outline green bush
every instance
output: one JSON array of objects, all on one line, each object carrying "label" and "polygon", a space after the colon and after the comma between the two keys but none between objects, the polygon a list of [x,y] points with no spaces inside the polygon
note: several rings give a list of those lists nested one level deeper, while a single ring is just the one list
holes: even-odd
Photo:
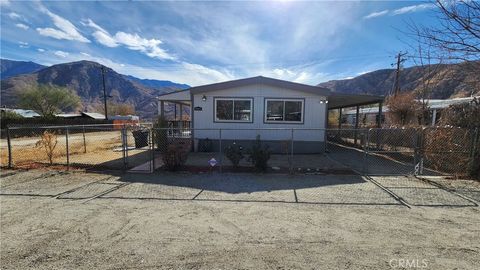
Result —
[{"label": "green bush", "polygon": [[261,140],[260,139],[260,135],[257,135],[256,139],[249,152],[249,157],[248,159],[255,167],[256,168],[261,171],[266,171],[268,167],[268,161],[270,157],[271,152],[268,145],[262,146]]},{"label": "green bush", "polygon": [[239,163],[244,157],[243,153],[242,152],[242,147],[235,143],[235,142],[231,145],[226,147],[224,150],[226,157],[230,160],[234,167],[237,167]]}]

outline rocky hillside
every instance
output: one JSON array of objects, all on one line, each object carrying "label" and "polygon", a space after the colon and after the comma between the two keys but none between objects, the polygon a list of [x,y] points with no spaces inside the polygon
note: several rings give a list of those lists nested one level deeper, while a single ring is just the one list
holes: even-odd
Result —
[{"label": "rocky hillside", "polygon": [[[419,92],[423,89],[430,89],[431,94],[430,98],[441,99],[460,97],[464,97],[472,95],[480,95],[480,62],[475,62],[471,63],[449,64],[422,66],[417,66],[406,68],[401,71],[400,84],[402,91],[415,91]],[[393,86],[395,77],[395,69],[384,69],[367,73],[356,77],[352,79],[340,80],[336,80],[320,83],[319,86],[326,87],[336,92],[358,94],[364,94],[387,95],[391,90]]]},{"label": "rocky hillside", "polygon": [[33,62],[19,61],[10,60],[6,59],[0,59],[0,79],[4,79],[18,75],[32,73],[40,70],[47,67]]},{"label": "rocky hillside", "polygon": [[[101,65],[95,62],[87,61],[74,62],[56,65],[42,69],[33,73],[15,76],[1,81],[1,93],[2,105],[11,106],[15,106],[17,102],[18,93],[37,83],[58,85],[72,89],[80,96],[83,104],[83,109],[92,111],[99,106],[103,101],[103,92],[101,70]],[[180,88],[174,83],[166,87],[153,88],[145,86],[137,81],[141,79],[134,80],[107,67],[105,76],[107,95],[111,96],[108,100],[114,103],[120,103],[133,105],[137,113],[143,118],[148,118],[153,117],[156,113],[156,96],[163,93],[175,90]]]}]

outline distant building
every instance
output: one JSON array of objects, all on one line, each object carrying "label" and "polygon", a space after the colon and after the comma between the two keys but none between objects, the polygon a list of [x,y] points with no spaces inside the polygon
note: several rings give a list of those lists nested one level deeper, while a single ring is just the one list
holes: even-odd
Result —
[{"label": "distant building", "polygon": [[[479,99],[480,95],[476,97],[457,98],[449,99],[428,99],[427,103],[432,116],[430,124],[433,126],[437,124],[441,116],[443,110],[447,108],[451,105],[466,103],[472,102],[474,98]],[[367,108],[361,108],[359,111],[359,123],[364,125],[373,124],[378,121],[378,107],[371,107]],[[355,109],[351,110],[347,110],[342,112],[342,122],[349,125],[355,125],[356,117],[356,110]],[[388,105],[383,108],[384,114],[389,112]],[[382,123],[386,119],[382,113]]]},{"label": "distant building", "polygon": [[2,115],[3,113],[4,112],[12,112],[17,114],[25,118],[29,118],[40,117],[40,114],[39,114],[32,110],[19,109],[1,108]]},{"label": "distant building", "polygon": [[57,114],[54,116],[61,118],[70,119],[89,118],[89,119],[104,120],[105,118],[106,117],[102,114],[98,113],[85,112],[81,112],[79,113],[71,113],[67,114],[63,113],[61,114]]},{"label": "distant building", "polygon": [[139,117],[140,116],[132,115],[128,115],[124,116],[120,115],[115,115],[117,116],[109,116],[109,120],[113,120],[113,124],[116,125],[124,124],[127,125],[138,125],[140,120]]}]

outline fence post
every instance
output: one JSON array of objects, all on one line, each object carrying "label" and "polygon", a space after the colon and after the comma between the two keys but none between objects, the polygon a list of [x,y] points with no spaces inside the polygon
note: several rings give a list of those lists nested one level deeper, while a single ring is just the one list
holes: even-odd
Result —
[{"label": "fence post", "polygon": [[122,144],[122,151],[124,167],[125,171],[127,168],[127,149],[128,147],[126,139],[126,132],[125,125],[123,125],[121,130]]},{"label": "fence post", "polygon": [[86,144],[85,130],[85,126],[83,124],[83,139],[84,149],[84,153],[87,153]]},{"label": "fence post", "polygon": [[371,129],[367,129],[369,130],[366,130],[366,134],[362,135],[365,137],[364,142],[364,154],[363,167],[363,171],[364,175],[367,175],[368,173],[368,154],[370,135],[369,136]]},{"label": "fence post", "polygon": [[11,143],[10,130],[8,126],[8,124],[6,128],[7,135],[7,139],[8,155],[8,168],[12,168],[13,167],[12,160],[12,154]]},{"label": "fence post", "polygon": [[477,149],[476,149],[479,137],[478,127],[476,127],[473,132],[473,136],[471,141],[472,145],[472,147],[470,147],[471,151],[470,156],[472,163],[474,160],[475,156]]},{"label": "fence post", "polygon": [[223,162],[223,158],[222,143],[222,129],[219,129],[219,144],[220,160],[220,173],[222,173]]},{"label": "fence post", "polygon": [[69,158],[69,139],[68,141],[69,130],[70,129],[66,128],[66,134],[65,132],[66,138],[65,136],[66,142],[66,158],[67,166],[67,170],[69,170],[70,161]]},{"label": "fence post", "polygon": [[155,133],[153,128],[150,129],[151,133],[151,156],[152,160],[151,165],[151,171],[152,173],[155,169],[155,137]]},{"label": "fence post", "polygon": [[291,174],[293,174],[294,168],[293,170],[293,165],[294,153],[293,155],[294,147],[294,130],[292,127],[291,132],[291,143],[290,164],[289,163],[290,168],[289,169]]}]

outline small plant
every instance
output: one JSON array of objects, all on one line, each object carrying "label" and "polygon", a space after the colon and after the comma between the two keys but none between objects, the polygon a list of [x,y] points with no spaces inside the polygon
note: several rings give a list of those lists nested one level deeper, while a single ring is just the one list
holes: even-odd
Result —
[{"label": "small plant", "polygon": [[40,140],[36,142],[36,147],[40,147],[43,148],[48,158],[50,165],[53,164],[54,151],[58,143],[57,136],[54,132],[50,132],[47,130],[48,131],[44,131],[40,138]]},{"label": "small plant", "polygon": [[228,146],[224,149],[226,157],[230,160],[234,167],[238,167],[239,162],[244,158],[244,156],[242,152],[242,147],[234,142],[232,145]]},{"label": "small plant", "polygon": [[212,141],[208,138],[204,139],[201,139],[199,142],[199,148],[201,152],[212,152],[213,148],[213,146]]},{"label": "small plant", "polygon": [[270,155],[271,153],[268,145],[262,146],[261,140],[260,139],[260,135],[257,135],[256,139],[251,148],[249,152],[249,157],[248,159],[255,167],[256,168],[261,171],[265,171],[268,167],[268,160],[270,159]]},{"label": "small plant", "polygon": [[188,157],[189,147],[188,145],[184,145],[178,144],[176,145],[168,145],[166,148],[165,152],[163,152],[162,158],[165,168],[170,171],[175,171],[182,167],[186,162]]}]

